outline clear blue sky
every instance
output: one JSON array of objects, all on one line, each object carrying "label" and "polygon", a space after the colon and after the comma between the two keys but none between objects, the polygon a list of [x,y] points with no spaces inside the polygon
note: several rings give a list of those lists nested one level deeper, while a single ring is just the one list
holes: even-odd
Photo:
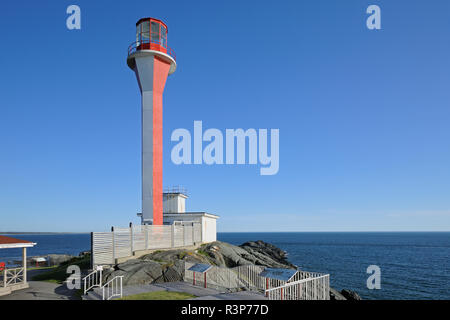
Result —
[{"label": "clear blue sky", "polygon": [[[140,17],[152,16],[164,20],[169,26],[168,43],[177,53],[178,70],[167,81],[164,97],[164,186],[183,184],[189,191],[188,211],[203,210],[220,215],[218,231],[333,231],[450,230],[450,1],[382,1],[378,0],[316,1],[36,1],[4,2],[0,11],[0,38],[3,44],[0,53],[0,231],[98,231],[139,221],[135,213],[140,211],[140,95],[134,73],[126,66],[126,51],[135,34],[135,23]],[[259,166],[173,165],[170,159],[170,133],[177,128],[192,129],[194,120],[202,120],[204,128],[280,128],[280,171],[274,176],[259,176]],[[380,5],[382,12],[382,31],[369,31],[366,27],[366,8],[371,4]],[[82,13],[82,30],[70,32],[66,27],[66,8],[71,4],[80,5]]]}]

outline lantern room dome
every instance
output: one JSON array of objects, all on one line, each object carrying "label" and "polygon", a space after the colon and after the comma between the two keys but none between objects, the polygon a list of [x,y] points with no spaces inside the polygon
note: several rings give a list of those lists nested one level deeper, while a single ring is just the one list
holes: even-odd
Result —
[{"label": "lantern room dome", "polygon": [[142,18],[137,21],[136,26],[136,40],[128,47],[128,54],[127,63],[130,68],[134,70],[135,62],[135,57],[145,55],[155,55],[171,64],[169,74],[172,74],[176,68],[176,57],[175,53],[168,45],[167,39],[168,31],[167,25],[162,21],[158,19],[148,17],[150,18]]}]

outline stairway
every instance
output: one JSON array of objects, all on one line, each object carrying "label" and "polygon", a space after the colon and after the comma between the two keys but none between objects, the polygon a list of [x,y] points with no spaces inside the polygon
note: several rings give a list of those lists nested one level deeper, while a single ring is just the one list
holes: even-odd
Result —
[{"label": "stairway", "polygon": [[91,290],[87,292],[87,294],[82,296],[82,300],[102,300],[102,288],[96,287]]}]

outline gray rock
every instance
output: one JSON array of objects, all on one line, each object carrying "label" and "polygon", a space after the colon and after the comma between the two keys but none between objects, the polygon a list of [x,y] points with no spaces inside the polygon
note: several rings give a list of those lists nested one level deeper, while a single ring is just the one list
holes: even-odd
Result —
[{"label": "gray rock", "polygon": [[204,263],[231,268],[236,266],[254,264],[268,267],[279,268],[295,268],[295,266],[286,260],[286,253],[272,245],[262,241],[250,242],[246,243],[241,246],[236,246],[223,242],[217,241],[215,242],[206,244],[195,250],[188,250],[180,249],[163,251],[159,250],[139,258],[142,260],[149,260],[164,263],[174,263],[179,260],[196,263]]},{"label": "gray rock", "polygon": [[48,265],[50,266],[59,265],[72,259],[75,256],[64,254],[50,254],[48,255],[49,256],[43,257],[48,259]]},{"label": "gray rock", "polygon": [[[204,244],[196,250],[174,249],[176,250],[159,250],[136,259],[129,260],[103,272],[105,282],[119,275],[123,275],[123,285],[166,282],[177,281],[182,281],[184,277],[184,262],[205,263],[229,268],[244,265],[248,265],[252,264],[275,268],[295,268],[297,267],[288,261],[286,252],[268,243],[262,241],[248,242],[238,246],[223,242],[217,241],[212,243]],[[349,290],[343,290],[340,292],[330,287],[330,300],[361,300],[360,296],[356,292]],[[235,287],[245,287],[245,284],[231,274],[226,280]],[[223,282],[218,281],[218,285]]]},{"label": "gray rock", "polygon": [[176,268],[170,267],[168,267],[163,273],[164,281],[167,282],[183,281],[183,277],[182,274],[180,274]]},{"label": "gray rock", "polygon": [[79,257],[82,257],[86,255],[90,255],[91,253],[91,251],[89,250],[87,251],[83,251],[79,253]]},{"label": "gray rock", "polygon": [[137,259],[133,259],[120,264],[116,265],[113,271],[108,270],[104,272],[104,281],[108,281],[112,279],[117,276],[124,276],[123,281],[123,285],[145,284],[155,282],[159,282],[163,281],[163,270],[161,264],[157,262],[153,261],[143,260]]},{"label": "gray rock", "polygon": [[263,261],[262,265],[269,264],[276,264],[277,266],[272,267],[282,267],[295,268],[296,266],[287,261],[287,253],[279,248],[269,243],[267,243],[261,240],[253,241],[247,242],[239,246],[249,252],[252,255],[258,258]]},{"label": "gray rock", "polygon": [[341,293],[347,300],[351,300],[355,301],[358,300],[362,300],[362,299],[359,295],[359,294],[354,291],[345,289],[343,289],[342,291],[341,289]]},{"label": "gray rock", "polygon": [[[39,266],[57,266],[74,258],[74,256],[66,254],[47,254],[49,255],[37,256],[31,256],[27,258],[27,265],[31,266],[32,267],[36,266],[36,262],[33,258],[43,258],[47,261],[43,262],[39,262]],[[11,261],[15,264],[20,264],[22,263],[21,259],[20,261],[13,260],[15,261]]]},{"label": "gray rock", "polygon": [[[206,244],[195,250],[176,249],[174,250],[158,250],[150,254],[118,264],[113,268],[103,272],[104,281],[108,281],[116,276],[123,275],[123,285],[153,283],[171,281],[179,281],[183,279],[184,275],[184,261],[198,263],[205,263],[229,268],[241,265],[248,265],[253,264],[270,267],[279,268],[288,268],[295,267],[286,260],[286,253],[272,245],[262,241],[250,242],[246,243],[241,246],[236,246],[223,242],[218,241]],[[237,279],[226,279],[239,286]]]},{"label": "gray rock", "polygon": [[330,287],[330,300],[347,300],[340,292],[335,289],[334,289]]},{"label": "gray rock", "polygon": [[285,257],[285,252],[278,248],[262,241],[252,242],[247,242],[240,246],[236,246],[223,242],[218,241],[204,245],[200,249],[200,251],[207,256],[210,261],[215,265],[229,267],[229,268],[241,265],[247,265],[252,264],[275,268],[295,268],[295,266],[287,261]]}]

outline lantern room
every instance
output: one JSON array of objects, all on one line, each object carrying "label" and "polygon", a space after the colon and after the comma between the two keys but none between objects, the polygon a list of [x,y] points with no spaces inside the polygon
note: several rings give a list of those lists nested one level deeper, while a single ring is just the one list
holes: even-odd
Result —
[{"label": "lantern room", "polygon": [[175,57],[172,51],[167,44],[167,39],[168,29],[166,24],[162,21],[158,19],[152,18],[141,18],[136,24],[136,50],[154,50],[162,52],[167,54],[171,56],[175,59]]},{"label": "lantern room", "polygon": [[170,68],[169,75],[176,71],[176,58],[175,53],[168,45],[167,37],[168,33],[167,25],[161,20],[153,18],[141,18],[136,24],[136,36],[135,40],[128,48],[127,64],[133,71],[135,67],[135,58],[146,56],[155,56],[170,64]]}]

